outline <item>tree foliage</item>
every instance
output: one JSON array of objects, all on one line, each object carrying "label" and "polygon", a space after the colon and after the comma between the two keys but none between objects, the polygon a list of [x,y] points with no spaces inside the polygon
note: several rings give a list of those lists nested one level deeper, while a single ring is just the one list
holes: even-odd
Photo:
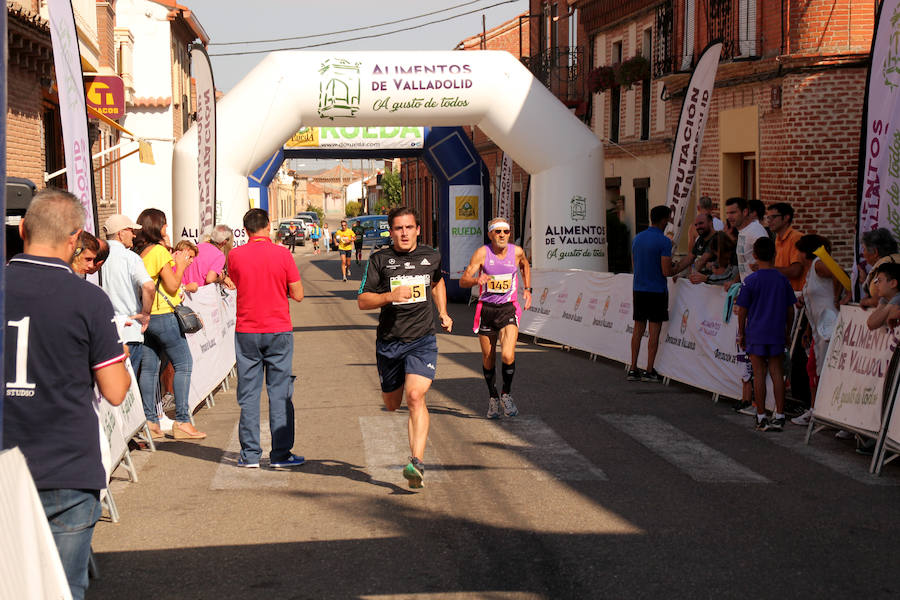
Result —
[{"label": "tree foliage", "polygon": [[350,201],[346,203],[345,209],[345,213],[346,217],[354,217],[359,216],[362,209],[362,204],[357,201]]}]

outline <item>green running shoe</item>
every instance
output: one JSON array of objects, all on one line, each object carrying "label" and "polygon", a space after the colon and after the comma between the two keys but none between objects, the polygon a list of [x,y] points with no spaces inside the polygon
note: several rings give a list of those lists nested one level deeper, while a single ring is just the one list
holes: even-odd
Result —
[{"label": "green running shoe", "polygon": [[418,459],[414,457],[410,457],[410,461],[403,470],[403,477],[408,480],[409,488],[416,489],[424,488],[423,477],[424,479],[424,464]]}]

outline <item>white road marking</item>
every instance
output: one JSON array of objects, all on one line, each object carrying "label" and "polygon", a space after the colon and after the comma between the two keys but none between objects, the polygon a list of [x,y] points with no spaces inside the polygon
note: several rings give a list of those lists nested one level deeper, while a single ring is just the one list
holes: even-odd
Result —
[{"label": "white road marking", "polygon": [[[366,417],[359,417],[359,423],[364,445],[366,470],[373,479],[385,482],[405,483],[401,472],[408,462],[409,452],[408,429],[408,414],[404,412],[384,416]],[[442,465],[438,454],[430,440],[426,447],[425,466],[425,483],[447,481],[449,477]]]},{"label": "white road marking", "polygon": [[573,448],[552,429],[537,416],[527,415],[495,421],[486,420],[478,422],[487,427],[483,437],[488,437],[518,454],[533,466],[533,478],[539,480],[549,480],[553,479],[575,481],[608,480],[606,474]]},{"label": "white road marking", "polygon": [[[240,468],[236,466],[240,455],[240,443],[238,433],[238,425],[236,424],[232,435],[224,450],[224,454],[217,468],[210,485],[211,490],[253,489],[260,488],[284,488],[288,486],[290,471],[286,469],[268,469],[268,452],[271,448],[271,437],[267,415],[263,415],[260,425],[260,444],[263,451],[263,456],[261,460],[261,468]],[[303,470],[302,466],[290,470]]]},{"label": "white road marking", "polygon": [[868,474],[868,468],[871,457],[863,460],[860,456],[849,450],[842,452],[816,447],[814,439],[810,445],[805,444],[805,427],[799,427],[787,425],[788,430],[778,433],[766,433],[756,432],[751,428],[752,421],[739,415],[721,415],[722,418],[743,428],[748,432],[789,450],[823,466],[837,473],[848,477],[862,484],[884,486],[900,486],[900,480],[883,476],[876,476]]},{"label": "white road marking", "polygon": [[600,414],[599,417],[636,440],[666,461],[678,468],[696,481],[711,483],[725,482],[752,483],[769,483],[768,479],[735,461],[726,455],[653,415],[630,415]]}]

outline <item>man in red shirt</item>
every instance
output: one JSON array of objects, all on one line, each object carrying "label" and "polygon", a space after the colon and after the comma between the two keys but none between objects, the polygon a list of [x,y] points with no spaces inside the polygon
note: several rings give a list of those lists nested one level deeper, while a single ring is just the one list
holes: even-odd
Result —
[{"label": "man in red shirt", "polygon": [[265,376],[269,401],[269,416],[272,445],[269,465],[273,468],[295,467],[303,464],[305,459],[292,453],[294,438],[293,378],[292,374],[293,340],[288,298],[300,302],[303,298],[303,289],[296,263],[285,247],[274,245],[269,237],[270,225],[268,214],[262,209],[251,209],[243,216],[243,224],[250,238],[247,243],[232,250],[227,256],[228,272],[237,289],[237,306],[235,344],[238,377],[237,398],[241,411],[239,430],[241,449],[238,467],[258,468],[262,450],[260,444],[260,391]]}]

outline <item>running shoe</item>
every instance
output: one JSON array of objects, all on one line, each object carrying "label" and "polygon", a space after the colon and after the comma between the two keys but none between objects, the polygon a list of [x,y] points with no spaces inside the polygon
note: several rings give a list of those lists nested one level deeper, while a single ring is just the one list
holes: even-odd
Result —
[{"label": "running shoe", "polygon": [[641,371],[638,369],[630,369],[627,374],[627,381],[641,381]]},{"label": "running shoe", "polygon": [[785,424],[785,417],[776,417],[771,420],[768,427],[765,431],[771,431],[778,432],[783,431]]},{"label": "running shoe", "polygon": [[291,454],[286,459],[275,462],[270,461],[270,468],[278,468],[299,467],[305,463],[305,459],[303,456],[299,456]]},{"label": "running shoe", "polygon": [[641,381],[646,382],[660,383],[663,381],[663,377],[654,369],[644,372],[641,377]]},{"label": "running shoe", "polygon": [[500,402],[499,398],[491,397],[489,400],[489,405],[486,416],[489,419],[497,419],[501,417],[500,408]]},{"label": "running shoe", "polygon": [[237,462],[237,466],[243,468],[259,468],[260,466],[258,461],[254,462],[246,461],[243,458],[239,458]]},{"label": "running shoe", "polygon": [[347,281],[347,277],[345,275],[342,279],[343,282],[346,282]]},{"label": "running shoe", "polygon": [[409,488],[416,489],[424,488],[424,464],[418,459],[414,457],[410,457],[410,461],[403,470],[403,475],[405,479],[407,479]]},{"label": "running shoe", "polygon": [[770,425],[768,419],[764,416],[762,420],[757,420],[755,427],[756,431],[767,431]]},{"label": "running shoe", "polygon": [[791,419],[792,423],[799,426],[807,426],[811,420],[812,414],[811,408],[800,415],[796,417]]},{"label": "running shoe", "polygon": [[744,406],[737,411],[740,414],[751,416],[756,416],[757,412],[756,407],[751,403],[749,403],[745,406]]},{"label": "running shoe", "polygon": [[501,394],[500,401],[503,407],[504,415],[507,417],[514,417],[518,415],[518,410],[510,394]]}]

